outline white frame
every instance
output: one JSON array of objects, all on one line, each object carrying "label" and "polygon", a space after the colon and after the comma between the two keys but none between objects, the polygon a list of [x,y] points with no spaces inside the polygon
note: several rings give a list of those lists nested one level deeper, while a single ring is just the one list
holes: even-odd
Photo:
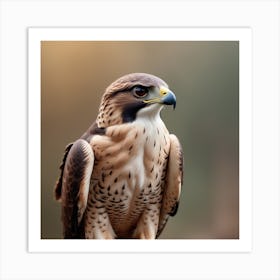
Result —
[{"label": "white frame", "polygon": [[[29,129],[28,134],[29,179],[28,232],[28,252],[148,252],[250,252],[252,248],[252,47],[251,43],[252,33],[250,28],[193,28],[163,27],[161,28],[28,28],[28,63],[29,67],[28,86],[28,106],[29,110],[28,125]],[[239,92],[240,99],[239,110],[240,153],[239,164],[240,177],[239,182],[240,194],[239,192],[240,217],[239,221],[240,229],[239,239],[193,240],[182,239],[178,240],[83,240],[41,239],[41,218],[40,213],[41,209],[40,198],[40,155],[41,151],[40,140],[41,123],[40,100],[41,92],[40,75],[41,63],[40,58],[41,42],[46,40],[103,41],[125,40],[134,41],[150,40],[179,41],[239,41],[240,83]]]}]

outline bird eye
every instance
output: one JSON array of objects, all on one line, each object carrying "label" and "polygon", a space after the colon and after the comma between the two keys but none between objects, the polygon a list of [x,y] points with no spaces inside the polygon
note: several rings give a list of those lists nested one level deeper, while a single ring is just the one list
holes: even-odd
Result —
[{"label": "bird eye", "polygon": [[137,97],[143,97],[147,95],[149,90],[148,89],[147,87],[139,86],[135,86],[133,89],[133,94]]}]

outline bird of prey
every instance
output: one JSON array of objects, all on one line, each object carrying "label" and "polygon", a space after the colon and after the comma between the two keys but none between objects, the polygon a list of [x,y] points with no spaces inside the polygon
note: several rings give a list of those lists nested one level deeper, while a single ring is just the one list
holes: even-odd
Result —
[{"label": "bird of prey", "polygon": [[65,239],[83,238],[88,239],[154,239],[159,237],[169,217],[176,214],[180,197],[183,171],[183,159],[181,146],[176,136],[169,133],[160,116],[160,112],[164,105],[176,105],[176,97],[163,80],[153,75],[142,73],[132,73],[119,78],[108,87],[102,97],[98,115],[96,120],[80,138],[67,146],[62,163],[60,167],[61,173],[55,187],[55,195],[57,200],[61,202],[63,230],[63,235]]}]

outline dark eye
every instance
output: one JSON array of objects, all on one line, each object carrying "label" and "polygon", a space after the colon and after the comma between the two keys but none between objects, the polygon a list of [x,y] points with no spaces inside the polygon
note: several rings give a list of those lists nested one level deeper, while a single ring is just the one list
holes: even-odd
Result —
[{"label": "dark eye", "polygon": [[133,91],[133,94],[137,97],[143,97],[147,95],[149,90],[147,87],[141,86],[135,86],[132,91]]}]

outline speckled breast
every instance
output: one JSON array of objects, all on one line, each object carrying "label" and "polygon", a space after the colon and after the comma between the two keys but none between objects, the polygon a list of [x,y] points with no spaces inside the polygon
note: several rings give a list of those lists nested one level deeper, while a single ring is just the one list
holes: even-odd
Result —
[{"label": "speckled breast", "polygon": [[165,138],[165,128],[164,124],[155,126],[153,124],[141,123],[118,126],[108,130],[105,136],[96,136],[91,142],[95,156],[94,171],[92,175],[89,196],[90,203],[98,212],[98,210],[107,212],[112,226],[115,232],[120,236],[133,230],[143,211],[151,204],[157,204],[159,208],[162,199],[163,187],[170,144],[168,139]]}]

